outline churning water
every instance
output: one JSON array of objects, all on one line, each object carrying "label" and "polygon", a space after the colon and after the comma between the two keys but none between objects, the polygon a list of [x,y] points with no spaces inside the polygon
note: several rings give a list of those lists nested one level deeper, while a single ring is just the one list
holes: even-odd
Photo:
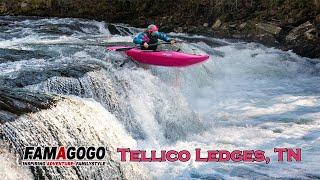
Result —
[{"label": "churning water", "polygon": [[[133,35],[141,30],[121,24],[108,24],[103,22],[75,19],[60,19],[56,18],[44,19],[17,17],[0,17],[0,82],[2,87],[9,88],[13,91],[24,90],[54,95],[59,99],[57,104],[49,109],[23,115],[1,124],[1,144],[10,143],[1,149],[0,178],[38,177],[78,179],[91,178],[105,179],[110,178],[132,178],[187,179],[192,178],[207,179],[316,178],[320,178],[319,168],[320,156],[320,60],[300,57],[291,52],[285,52],[253,43],[232,42],[208,37],[171,33],[170,35],[188,42],[180,45],[183,50],[189,52],[195,51],[210,54],[211,58],[207,63],[184,68],[143,67],[132,62],[122,53],[105,51],[105,45],[130,43]],[[262,149],[271,157],[271,164],[257,163],[202,163],[191,161],[183,163],[120,163],[115,148],[124,147],[139,149],[165,149],[188,150],[193,152],[196,147],[204,150],[219,149],[231,150],[240,149]],[[27,168],[16,165],[14,152],[21,153],[24,147],[29,145],[106,146],[110,149],[108,167],[57,168]],[[302,163],[278,163],[273,152],[274,147],[302,148]]]}]

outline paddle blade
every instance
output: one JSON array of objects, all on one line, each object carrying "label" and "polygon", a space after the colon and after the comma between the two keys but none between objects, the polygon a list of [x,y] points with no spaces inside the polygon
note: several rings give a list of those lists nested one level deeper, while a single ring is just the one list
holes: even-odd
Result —
[{"label": "paddle blade", "polygon": [[123,46],[109,46],[111,47],[106,47],[106,50],[109,51],[116,51],[122,49],[127,48],[129,47]]},{"label": "paddle blade", "polygon": [[106,50],[110,52],[113,51],[125,51],[129,50],[133,48],[135,48],[135,47],[121,46],[109,46],[111,47],[107,47]]}]

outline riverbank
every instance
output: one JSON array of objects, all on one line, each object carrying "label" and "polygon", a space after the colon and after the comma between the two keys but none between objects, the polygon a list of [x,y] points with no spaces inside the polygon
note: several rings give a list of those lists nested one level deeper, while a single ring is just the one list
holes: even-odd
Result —
[{"label": "riverbank", "polygon": [[224,0],[208,0],[196,1],[192,0],[168,1],[126,1],[118,0],[109,2],[96,0],[92,1],[72,0],[8,0],[4,0],[0,5],[0,14],[5,15],[49,16],[87,18],[90,19],[103,20],[107,22],[121,22],[129,24],[133,26],[144,27],[151,22],[160,25],[162,31],[169,31],[202,34],[222,38],[242,39],[240,40],[259,42],[269,46],[273,46],[285,50],[292,50],[299,55],[312,58],[320,58],[320,0],[314,0],[310,1],[304,0],[261,0],[257,1],[249,0],[236,1]]}]

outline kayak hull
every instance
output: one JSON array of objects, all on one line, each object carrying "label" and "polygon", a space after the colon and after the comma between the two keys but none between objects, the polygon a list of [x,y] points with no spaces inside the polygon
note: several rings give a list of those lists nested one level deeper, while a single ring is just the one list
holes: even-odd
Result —
[{"label": "kayak hull", "polygon": [[[154,65],[161,66],[182,67],[200,63],[205,61],[208,60],[209,56],[207,55],[196,55],[173,51],[167,50],[163,51],[143,50],[136,48],[131,48],[133,49],[126,50],[125,53],[134,60],[140,63]],[[124,46],[119,46],[115,47],[109,47],[106,49],[110,50],[113,50],[119,48],[127,48]]]}]

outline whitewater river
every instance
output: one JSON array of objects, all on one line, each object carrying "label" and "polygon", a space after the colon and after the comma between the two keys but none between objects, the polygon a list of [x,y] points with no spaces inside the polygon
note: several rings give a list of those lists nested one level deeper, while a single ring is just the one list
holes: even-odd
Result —
[{"label": "whitewater river", "polygon": [[[71,179],[107,179],[111,178],[146,179],[244,179],[301,178],[307,179],[320,178],[320,60],[303,58],[291,52],[286,52],[273,48],[268,48],[260,44],[237,42],[201,36],[170,33],[173,37],[189,42],[180,44],[182,50],[188,52],[207,53],[212,57],[204,64],[183,68],[145,67],[132,62],[122,53],[105,51],[105,45],[129,44],[134,34],[142,30],[121,24],[111,24],[91,20],[50,18],[44,19],[17,17],[0,17],[0,86],[12,92],[28,92],[38,94],[53,95],[58,99],[56,104],[47,109],[21,115],[12,120],[0,108],[1,131],[0,148],[0,179],[64,178]],[[189,162],[161,163],[120,163],[120,157],[115,149],[119,147],[141,149],[188,150],[193,153],[196,147],[205,150],[222,149],[231,151],[236,149],[263,150],[271,159],[271,163],[206,163],[194,162],[194,156]],[[19,159],[24,147],[34,145],[63,146],[107,146],[110,151],[107,167],[34,167],[28,168],[17,165],[16,159]],[[276,147],[302,148],[302,162],[279,163],[272,149]]]}]

